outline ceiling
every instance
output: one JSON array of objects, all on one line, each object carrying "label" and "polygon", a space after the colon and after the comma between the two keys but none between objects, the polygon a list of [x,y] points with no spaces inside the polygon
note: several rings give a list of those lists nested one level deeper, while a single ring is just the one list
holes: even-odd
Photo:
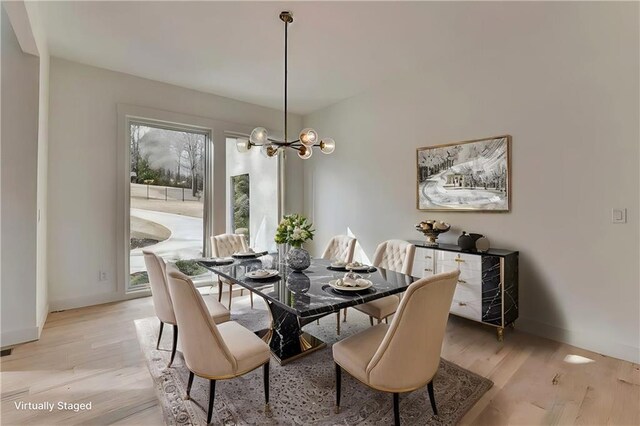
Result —
[{"label": "ceiling", "polygon": [[283,24],[278,18],[280,10],[292,10],[295,19],[289,30],[289,110],[296,113],[306,114],[355,95],[382,81],[399,76],[410,70],[424,70],[426,76],[430,67],[441,67],[449,58],[515,40],[536,25],[535,14],[542,15],[542,8],[530,4],[437,2],[101,2],[40,2],[39,7],[51,54],[66,59],[270,107],[283,108]]}]

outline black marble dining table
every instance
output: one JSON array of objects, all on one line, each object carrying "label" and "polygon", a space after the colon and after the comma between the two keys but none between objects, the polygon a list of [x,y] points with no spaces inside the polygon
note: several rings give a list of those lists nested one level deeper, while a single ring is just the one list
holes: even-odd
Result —
[{"label": "black marble dining table", "polygon": [[[271,315],[271,328],[257,333],[270,345],[271,352],[281,365],[326,346],[324,342],[302,330],[304,326],[322,317],[346,308],[387,296],[404,292],[415,279],[411,276],[381,268],[372,268],[366,272],[358,272],[362,277],[371,281],[373,286],[357,292],[348,292],[335,290],[329,285],[329,281],[344,277],[345,271],[332,270],[329,261],[321,259],[312,259],[310,267],[302,272],[293,271],[287,266],[286,261],[280,261],[278,254],[268,254],[252,259],[235,259],[232,264],[218,265],[214,262],[200,261],[201,265],[214,273],[255,293],[265,299]],[[258,269],[278,269],[278,276],[265,279],[251,279],[245,274]]]}]

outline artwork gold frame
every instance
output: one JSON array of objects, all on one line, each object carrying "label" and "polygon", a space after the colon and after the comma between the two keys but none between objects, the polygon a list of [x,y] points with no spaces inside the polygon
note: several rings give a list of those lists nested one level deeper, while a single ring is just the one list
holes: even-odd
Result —
[{"label": "artwork gold frame", "polygon": [[423,211],[458,212],[509,212],[511,208],[511,146],[512,138],[509,134],[491,137],[417,148],[416,153],[416,209]]}]

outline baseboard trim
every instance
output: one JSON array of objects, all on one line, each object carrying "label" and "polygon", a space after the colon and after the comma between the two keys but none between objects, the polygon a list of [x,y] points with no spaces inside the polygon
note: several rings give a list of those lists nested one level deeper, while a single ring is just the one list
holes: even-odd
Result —
[{"label": "baseboard trim", "polygon": [[39,332],[37,326],[33,326],[24,328],[12,330],[3,330],[0,334],[0,347],[4,348],[36,340],[39,338]]},{"label": "baseboard trim", "polygon": [[573,331],[541,322],[533,319],[519,318],[516,323],[517,328],[528,333],[564,343],[601,354],[635,363],[640,363],[640,348],[624,344],[604,338],[600,336],[595,339],[593,334],[582,333]]},{"label": "baseboard trim", "polygon": [[38,325],[38,339],[39,339],[47,319],[48,315],[49,311],[50,312],[49,308],[49,304],[47,304],[43,310],[40,317],[41,319],[39,324]]},{"label": "baseboard trim", "polygon": [[73,309],[96,305],[115,302],[149,296],[151,295],[150,290],[145,290],[124,294],[115,292],[92,295],[74,298],[50,301],[50,312]]}]

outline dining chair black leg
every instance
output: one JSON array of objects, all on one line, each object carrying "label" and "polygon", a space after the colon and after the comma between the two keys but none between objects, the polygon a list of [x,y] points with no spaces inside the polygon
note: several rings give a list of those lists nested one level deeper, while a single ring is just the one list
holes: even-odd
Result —
[{"label": "dining chair black leg", "polygon": [[400,422],[399,403],[399,393],[395,393],[393,394],[394,414],[394,422],[395,426],[400,426]]},{"label": "dining chair black leg", "polygon": [[229,297],[228,310],[231,311],[231,307],[233,292],[233,285],[231,284],[229,284]]},{"label": "dining chair black leg", "polygon": [[218,302],[221,302],[222,296],[222,282],[218,276]]},{"label": "dining chair black leg", "polygon": [[339,337],[340,333],[340,312],[339,310],[336,314],[336,321],[337,319],[336,328],[337,334]]},{"label": "dining chair black leg", "polygon": [[343,313],[343,322],[346,322],[347,320],[347,309],[349,308],[344,308]]},{"label": "dining chair black leg", "polygon": [[382,319],[378,318],[377,320],[377,324],[380,324],[382,321]]},{"label": "dining chair black leg", "polygon": [[388,323],[388,317],[385,317],[384,320],[387,325]]},{"label": "dining chair black leg", "polygon": [[336,409],[339,409],[340,405],[341,395],[341,368],[339,364],[335,363],[335,367],[336,389]]},{"label": "dining chair black leg", "polygon": [[263,375],[264,387],[265,403],[265,407],[268,408],[269,404],[269,378],[270,362],[268,362],[263,365]]},{"label": "dining chair black leg", "polygon": [[255,308],[254,307],[253,292],[250,291],[250,301],[251,309]]},{"label": "dining chair black leg", "polygon": [[178,336],[178,328],[177,324],[173,326],[173,331],[174,331],[173,335],[173,339],[171,356],[170,361],[167,367],[171,367],[172,364],[174,360],[177,348]]},{"label": "dining chair black leg", "polygon": [[210,424],[211,422],[212,415],[214,402],[215,392],[215,387],[216,381],[212,379],[210,381],[210,389],[209,402],[207,420],[207,424]]},{"label": "dining chair black leg", "polygon": [[186,392],[186,399],[190,399],[190,391],[193,383],[194,377],[194,373],[190,371],[189,374],[188,384]]},{"label": "dining chair black leg", "polygon": [[156,349],[159,349],[159,345],[160,343],[163,330],[164,324],[161,320],[160,322],[160,326],[158,338],[157,342]]},{"label": "dining chair black leg", "polygon": [[438,415],[436,403],[434,393],[433,381],[432,381],[428,383],[427,387],[430,400],[433,411],[436,416]]},{"label": "dining chair black leg", "polygon": [[374,318],[370,316],[369,318],[370,322],[371,327],[372,326],[374,325],[373,319]]}]

